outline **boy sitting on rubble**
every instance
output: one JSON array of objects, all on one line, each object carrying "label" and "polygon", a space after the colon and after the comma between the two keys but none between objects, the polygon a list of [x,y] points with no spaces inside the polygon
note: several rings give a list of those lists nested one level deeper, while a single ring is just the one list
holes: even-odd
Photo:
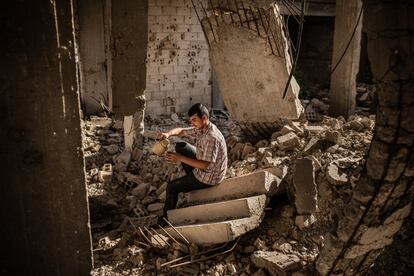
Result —
[{"label": "boy sitting on rubble", "polygon": [[196,138],[196,145],[194,146],[185,142],[180,142],[176,144],[175,149],[176,153],[168,152],[165,158],[168,162],[181,163],[186,173],[186,175],[168,183],[166,189],[166,200],[164,208],[164,217],[167,217],[167,211],[176,208],[179,193],[191,191],[211,187],[220,183],[223,179],[225,175],[227,167],[227,151],[225,139],[219,130],[209,119],[209,114],[208,109],[203,105],[198,103],[189,108],[188,115],[193,126],[188,128],[176,128],[164,133],[159,134],[161,139],[166,139],[171,136],[191,136]]}]

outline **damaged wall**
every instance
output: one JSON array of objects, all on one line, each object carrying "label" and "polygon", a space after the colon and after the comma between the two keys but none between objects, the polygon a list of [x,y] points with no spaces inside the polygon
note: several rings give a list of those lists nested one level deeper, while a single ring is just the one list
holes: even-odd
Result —
[{"label": "damaged wall", "polygon": [[147,83],[146,87],[147,113],[152,115],[167,114],[173,112],[186,112],[192,104],[199,102],[211,106],[211,71],[208,56],[208,47],[201,27],[190,0],[149,0],[148,21]]}]

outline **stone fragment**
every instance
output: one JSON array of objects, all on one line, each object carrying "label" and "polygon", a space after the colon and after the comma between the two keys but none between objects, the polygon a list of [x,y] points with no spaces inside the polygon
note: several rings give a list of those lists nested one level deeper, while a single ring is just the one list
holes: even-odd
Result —
[{"label": "stone fragment", "polygon": [[335,185],[342,185],[347,183],[348,181],[346,174],[339,174],[339,172],[338,168],[334,163],[330,163],[326,171],[326,177],[330,184]]},{"label": "stone fragment", "polygon": [[249,154],[255,152],[256,148],[248,144],[245,144],[245,145],[242,151],[241,155],[241,159],[245,159]]},{"label": "stone fragment", "polygon": [[296,216],[295,221],[295,223],[301,230],[308,227],[313,224],[316,220],[315,216],[312,214],[310,215],[300,215]]},{"label": "stone fragment", "polygon": [[300,141],[298,136],[294,133],[288,133],[288,134],[278,137],[277,140],[279,147],[282,150],[289,150],[297,147],[300,145]]},{"label": "stone fragment", "polygon": [[321,164],[317,158],[313,155],[309,155],[309,156],[304,157],[310,159],[313,161],[314,169],[315,172],[320,170],[321,166]]},{"label": "stone fragment", "polygon": [[91,116],[90,118],[90,122],[94,125],[98,127],[100,127],[106,129],[110,127],[112,123],[112,120],[110,118],[104,117],[95,116]]},{"label": "stone fragment", "polygon": [[153,246],[161,248],[166,248],[164,247],[168,246],[169,238],[161,234],[155,234],[151,236],[151,243]]},{"label": "stone fragment", "polygon": [[306,129],[309,133],[316,134],[320,133],[325,130],[325,128],[321,126],[311,126],[307,125],[306,127],[305,125],[305,131]]},{"label": "stone fragment", "polygon": [[126,150],[125,149],[122,153],[117,156],[116,161],[116,162],[121,164],[126,167],[129,163],[131,160],[131,152]]},{"label": "stone fragment", "polygon": [[312,154],[311,153],[319,148],[319,143],[318,145],[319,139],[312,137],[309,141],[307,145],[305,147],[303,151],[306,153]]},{"label": "stone fragment", "polygon": [[285,127],[284,125],[280,131],[281,134],[284,135],[290,133],[295,131],[292,129],[293,128],[287,125],[285,125]]},{"label": "stone fragment", "polygon": [[349,124],[350,128],[356,131],[360,131],[364,129],[364,125],[358,120],[353,120],[349,122]]},{"label": "stone fragment", "polygon": [[313,160],[306,158],[301,158],[296,160],[296,162],[293,177],[293,182],[295,190],[295,204],[296,210],[299,215],[306,215],[311,214],[317,210],[317,190],[315,180],[315,176]]},{"label": "stone fragment", "polygon": [[161,202],[165,202],[166,198],[166,191],[162,192],[158,197],[158,198]]},{"label": "stone fragment", "polygon": [[150,187],[150,184],[148,183],[143,183],[139,185],[131,191],[131,194],[135,196],[140,199],[142,199],[146,196],[148,191]]},{"label": "stone fragment", "polygon": [[253,263],[259,268],[263,268],[268,271],[272,275],[283,276],[288,275],[292,272],[300,267],[300,260],[298,256],[291,254],[284,254],[276,251],[270,252],[261,251],[257,251],[253,253],[251,258]]},{"label": "stone fragment", "polygon": [[156,194],[157,196],[161,195],[166,189],[167,185],[167,182],[165,182],[157,189]]},{"label": "stone fragment", "polygon": [[99,181],[100,181],[106,184],[110,183],[112,181],[113,171],[112,164],[108,163],[107,163],[105,164],[104,164],[101,171],[99,171],[98,176]]},{"label": "stone fragment", "polygon": [[235,275],[237,274],[237,270],[234,264],[229,264],[231,263],[227,264],[227,272],[231,275]]},{"label": "stone fragment", "polygon": [[178,123],[179,122],[181,121],[179,117],[176,113],[172,113],[171,116],[170,116],[173,121]]},{"label": "stone fragment", "polygon": [[262,162],[263,166],[266,168],[271,167],[275,167],[279,165],[280,164],[280,160],[279,158],[265,157],[264,157],[261,162]]},{"label": "stone fragment", "polygon": [[256,250],[267,250],[267,247],[265,242],[259,238],[257,238],[254,243],[254,246]]},{"label": "stone fragment", "polygon": [[154,203],[149,205],[148,204],[147,210],[150,212],[155,212],[159,211],[163,209],[164,205],[163,203]]},{"label": "stone fragment", "polygon": [[267,147],[269,143],[268,140],[261,140],[255,144],[255,146],[257,149],[266,147],[266,145]]},{"label": "stone fragment", "polygon": [[329,118],[331,119],[328,119],[326,123],[330,128],[335,129],[340,129],[341,127],[341,123],[338,119],[334,118]]},{"label": "stone fragment", "polygon": [[336,131],[326,131],[325,134],[325,139],[327,139],[327,140],[332,142],[336,144],[340,144],[341,140],[341,136],[340,132]]},{"label": "stone fragment", "polygon": [[124,116],[124,137],[125,149],[129,151],[132,151],[133,146],[134,142],[134,130],[133,121],[133,117],[132,115],[130,116]]},{"label": "stone fragment", "polygon": [[123,121],[121,120],[115,120],[115,121],[112,127],[113,128],[117,130],[119,130],[123,129]]},{"label": "stone fragment", "polygon": [[142,149],[140,149],[137,147],[135,147],[132,152],[131,155],[132,160],[137,161],[138,161],[142,158],[143,154],[144,154]]},{"label": "stone fragment", "polygon": [[374,122],[371,119],[367,117],[363,117],[362,119],[361,117],[361,122],[364,126],[366,129],[371,130],[372,130],[374,126]]},{"label": "stone fragment", "polygon": [[291,127],[294,131],[295,132],[298,134],[303,134],[304,130],[302,128],[300,124],[300,122],[293,122],[293,120],[290,124]]},{"label": "stone fragment", "polygon": [[117,153],[118,153],[119,147],[117,144],[112,144],[106,147],[107,152],[111,155],[113,155]]}]

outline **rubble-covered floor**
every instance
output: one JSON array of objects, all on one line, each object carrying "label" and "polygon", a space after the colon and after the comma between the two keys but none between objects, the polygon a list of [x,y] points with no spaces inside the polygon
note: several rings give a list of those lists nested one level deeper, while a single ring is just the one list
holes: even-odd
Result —
[{"label": "rubble-covered floor", "polygon": [[[149,153],[154,140],[147,137],[142,158],[137,160],[123,152],[123,135],[122,122],[98,117],[83,121],[83,141],[91,219],[95,268],[91,275],[196,275],[267,275],[267,271],[257,266],[252,257],[257,251],[278,252],[287,257],[284,261],[288,270],[300,271],[306,275],[314,275],[313,262],[324,243],[323,237],[343,214],[336,212],[344,203],[343,199],[350,195],[351,189],[358,180],[363,168],[364,158],[372,138],[375,116],[369,114],[353,116],[347,121],[342,118],[330,118],[325,115],[327,110],[322,100],[305,101],[307,115],[319,122],[298,121],[289,123],[267,140],[263,140],[253,145],[243,140],[237,126],[222,112],[213,113],[212,120],[222,131],[227,140],[230,161],[227,178],[274,166],[289,168],[285,180],[288,192],[272,199],[262,224],[256,229],[241,237],[233,252],[210,260],[173,269],[161,268],[159,264],[186,254],[174,246],[161,249],[156,247],[148,248],[140,246],[138,235],[128,220],[153,214],[160,215],[165,197],[164,189],[168,179],[179,177],[184,173],[179,165],[165,163],[162,158]],[[293,167],[296,159],[306,155],[313,155],[318,196],[318,206],[311,225],[296,220],[294,201],[295,194],[292,190]],[[403,275],[413,269],[412,247],[414,239],[412,232],[412,215],[398,236],[395,245],[383,255],[372,269],[371,273],[387,275],[391,271],[396,275]],[[188,126],[186,117],[174,115],[170,117],[145,118],[145,130],[165,131],[178,126]],[[99,172],[106,163],[113,165],[113,179]],[[392,260],[401,260],[404,265],[393,265]]]}]

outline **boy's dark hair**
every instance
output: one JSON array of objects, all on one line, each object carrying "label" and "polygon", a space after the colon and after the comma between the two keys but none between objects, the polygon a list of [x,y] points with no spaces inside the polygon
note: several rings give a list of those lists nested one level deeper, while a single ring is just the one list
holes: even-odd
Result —
[{"label": "boy's dark hair", "polygon": [[189,117],[194,116],[192,115],[197,114],[199,118],[202,118],[203,115],[206,115],[207,118],[209,118],[209,113],[208,109],[204,105],[200,103],[196,103],[189,109],[188,114]]}]

